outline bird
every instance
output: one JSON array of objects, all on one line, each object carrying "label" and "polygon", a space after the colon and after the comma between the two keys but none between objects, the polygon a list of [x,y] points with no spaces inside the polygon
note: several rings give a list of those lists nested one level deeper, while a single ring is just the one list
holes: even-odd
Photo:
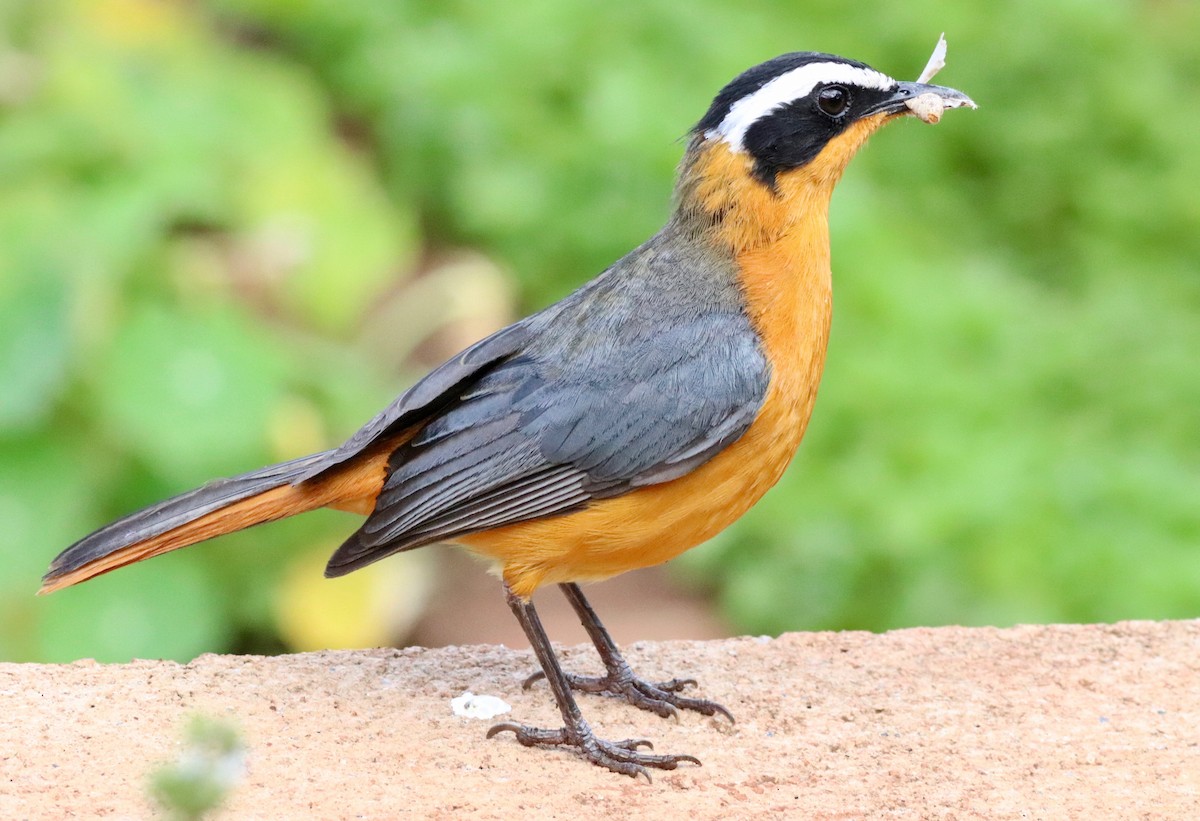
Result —
[{"label": "bird", "polygon": [[[734,719],[720,703],[684,694],[694,679],[650,682],[635,675],[579,586],[667,561],[711,538],[739,518],[779,479],[801,442],[816,398],[830,332],[832,287],[828,217],[831,193],[857,150],[885,123],[925,110],[975,105],[964,93],[948,87],[897,80],[859,61],[818,52],[793,52],[749,68],[723,87],[686,137],[669,218],[656,234],[561,300],[494,333],[433,369],[338,447],[204,485],[128,515],[80,539],[53,559],[39,592],[46,594],[139,561],[244,528],[324,507],[365,515],[362,525],[332,554],[324,575],[338,577],[399,552],[438,542],[454,543],[489,561],[542,669],[525,683],[546,679],[564,724],[551,730],[509,721],[492,726],[487,737],[511,732],[523,746],[565,748],[592,763],[632,777],[701,762],[693,755],[656,753],[646,739],[606,740],[597,735],[580,710],[573,691],[607,694],[667,718],[683,710]],[[545,585],[559,585],[596,648],[606,672],[590,678],[563,670],[533,604],[532,594]]]}]

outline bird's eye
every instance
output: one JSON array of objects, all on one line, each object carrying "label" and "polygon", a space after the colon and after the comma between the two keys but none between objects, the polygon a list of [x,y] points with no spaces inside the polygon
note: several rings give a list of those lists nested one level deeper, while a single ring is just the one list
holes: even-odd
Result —
[{"label": "bird's eye", "polygon": [[821,89],[817,97],[817,103],[821,110],[828,115],[836,117],[844,113],[849,105],[850,95],[847,89],[841,86],[833,85]]}]

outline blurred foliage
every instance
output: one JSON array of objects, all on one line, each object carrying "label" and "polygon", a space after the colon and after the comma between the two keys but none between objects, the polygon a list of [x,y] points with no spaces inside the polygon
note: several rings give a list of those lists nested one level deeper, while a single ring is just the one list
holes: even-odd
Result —
[{"label": "blurred foliage", "polygon": [[0,658],[188,656],[207,649],[270,647],[295,597],[278,566],[305,562],[353,528],[348,516],[318,513],[139,566],[44,601],[28,595],[51,556],[108,518],[200,482],[329,445],[356,428],[413,376],[412,352],[466,319],[478,336],[504,317],[504,290],[487,258],[444,256],[466,245],[513,270],[529,310],[559,297],[652,233],[664,218],[681,136],[722,84],[744,67],[784,51],[807,48],[855,56],[899,77],[916,76],[940,30],[948,31],[950,64],[938,80],[968,91],[982,109],[952,113],[933,131],[913,121],[890,128],[855,161],[835,196],[832,218],[837,305],[828,369],[810,431],[794,468],[751,516],[679,564],[713,590],[742,630],[1197,616],[1200,611],[1200,435],[1193,410],[1200,405],[1200,197],[1200,51],[1200,6],[1184,1],[857,4],[851,25],[843,3],[660,1],[600,5],[544,0],[518,4],[230,0],[190,4],[145,0],[4,0],[0,5],[0,549]]},{"label": "blurred foliage", "polygon": [[190,720],[185,732],[182,746],[175,761],[158,767],[150,774],[148,790],[164,817],[176,821],[195,821],[214,816],[247,774],[246,747],[237,728],[219,719],[195,715]]}]

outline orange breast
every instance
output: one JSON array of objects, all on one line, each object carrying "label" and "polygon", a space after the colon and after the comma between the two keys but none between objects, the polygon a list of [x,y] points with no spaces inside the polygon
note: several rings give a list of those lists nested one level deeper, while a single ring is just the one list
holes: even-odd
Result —
[{"label": "orange breast", "polygon": [[541,584],[602,579],[630,570],[664,562],[712,537],[744,514],[778,480],[798,447],[810,415],[823,367],[831,317],[831,294],[826,207],[819,199],[800,208],[773,198],[762,200],[767,208],[789,208],[791,215],[767,241],[743,248],[736,254],[751,317],[773,370],[762,409],[744,436],[715,457],[685,477],[601,501],[580,512],[461,537],[457,541],[498,563],[506,581],[516,594],[527,598]]}]

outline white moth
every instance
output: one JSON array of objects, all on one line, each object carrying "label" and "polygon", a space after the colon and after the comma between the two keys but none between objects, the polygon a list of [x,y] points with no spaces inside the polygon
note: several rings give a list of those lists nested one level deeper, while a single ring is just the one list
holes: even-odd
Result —
[{"label": "white moth", "polygon": [[939,122],[944,111],[945,107],[943,98],[933,93],[925,93],[907,101],[906,106],[920,119],[928,124],[935,124]]},{"label": "white moth", "polygon": [[[946,107],[946,101],[939,95],[932,93],[925,93],[907,101],[906,105],[919,119],[928,124],[935,124],[939,122]],[[945,65],[945,59],[947,48],[944,32],[940,37],[925,67],[916,82],[924,84],[929,82]]]},{"label": "white moth", "polygon": [[945,65],[945,59],[947,48],[944,32],[942,33],[925,67],[918,78],[916,82],[924,84],[928,83]]}]

